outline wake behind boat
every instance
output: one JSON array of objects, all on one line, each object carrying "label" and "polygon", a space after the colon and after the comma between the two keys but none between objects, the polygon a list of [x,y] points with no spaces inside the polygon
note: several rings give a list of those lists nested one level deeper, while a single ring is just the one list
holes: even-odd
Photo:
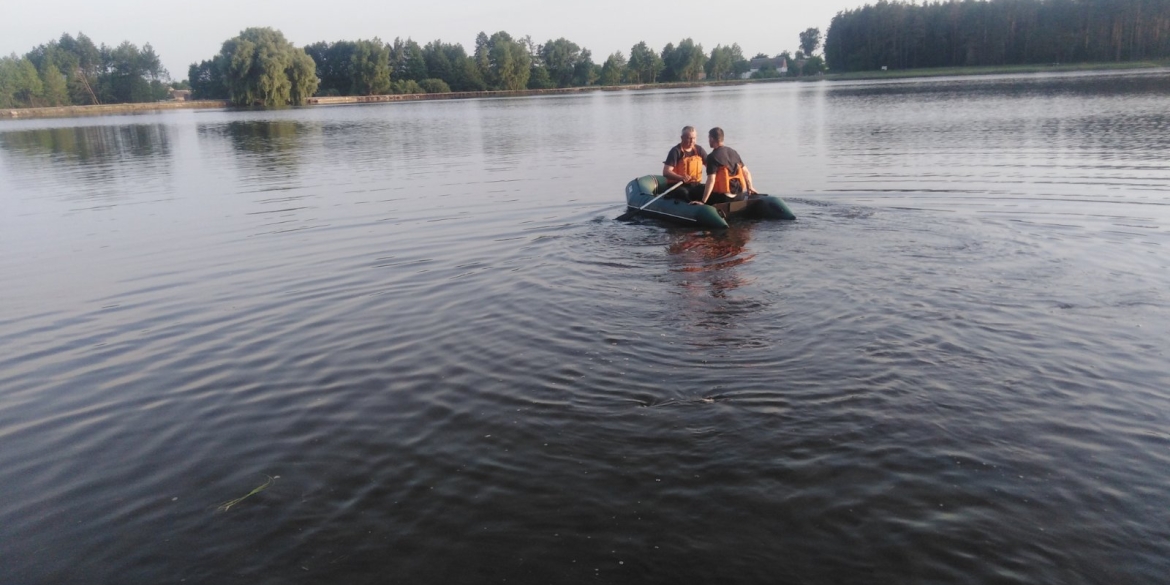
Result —
[{"label": "wake behind boat", "polygon": [[746,200],[710,205],[692,205],[687,201],[665,197],[653,200],[669,188],[666,177],[661,175],[646,175],[633,180],[626,187],[627,206],[631,212],[643,207],[638,213],[681,224],[713,229],[728,228],[727,219],[734,217],[765,219],[796,220],[795,216],[783,200],[777,197],[762,194],[750,195]]}]

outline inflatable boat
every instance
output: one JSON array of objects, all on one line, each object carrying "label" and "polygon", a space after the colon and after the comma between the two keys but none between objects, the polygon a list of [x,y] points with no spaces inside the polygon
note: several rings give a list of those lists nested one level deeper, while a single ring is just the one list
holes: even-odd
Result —
[{"label": "inflatable boat", "polygon": [[637,213],[681,224],[713,229],[728,228],[727,220],[734,217],[791,220],[797,219],[784,201],[777,197],[762,194],[750,195],[747,199],[712,205],[692,205],[686,201],[674,199],[670,195],[654,201],[657,196],[669,188],[665,177],[660,175],[648,175],[632,180],[626,187],[627,206],[631,212],[651,203]]}]

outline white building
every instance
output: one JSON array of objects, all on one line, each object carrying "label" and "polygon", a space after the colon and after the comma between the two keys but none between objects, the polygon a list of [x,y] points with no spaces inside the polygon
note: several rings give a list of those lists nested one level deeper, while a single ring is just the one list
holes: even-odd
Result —
[{"label": "white building", "polygon": [[741,75],[741,79],[747,79],[764,67],[769,65],[782,75],[786,74],[788,70],[787,60],[781,56],[776,58],[757,58],[749,60],[749,71]]}]

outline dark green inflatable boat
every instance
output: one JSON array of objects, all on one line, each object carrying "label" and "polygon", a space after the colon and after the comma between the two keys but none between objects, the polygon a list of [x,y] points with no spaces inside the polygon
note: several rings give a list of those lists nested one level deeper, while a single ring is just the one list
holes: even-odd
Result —
[{"label": "dark green inflatable boat", "polygon": [[[760,194],[756,194],[743,201],[736,201],[714,205],[692,205],[685,201],[674,199],[669,195],[655,201],[640,212],[649,217],[654,217],[686,225],[716,229],[728,227],[727,219],[734,217],[792,220],[796,218],[784,201],[777,197]],[[632,211],[644,206],[668,188],[666,177],[659,175],[648,175],[633,180],[626,187],[627,206]]]}]

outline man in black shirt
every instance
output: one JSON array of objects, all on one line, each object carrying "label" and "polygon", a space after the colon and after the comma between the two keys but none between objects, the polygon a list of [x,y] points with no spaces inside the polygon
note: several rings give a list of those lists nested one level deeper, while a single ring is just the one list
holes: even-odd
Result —
[{"label": "man in black shirt", "polygon": [[724,135],[722,128],[716,127],[709,131],[709,143],[712,149],[706,160],[707,181],[701,199],[691,204],[716,204],[742,198],[757,192],[753,188],[751,175],[738,153],[731,148],[723,145]]}]

